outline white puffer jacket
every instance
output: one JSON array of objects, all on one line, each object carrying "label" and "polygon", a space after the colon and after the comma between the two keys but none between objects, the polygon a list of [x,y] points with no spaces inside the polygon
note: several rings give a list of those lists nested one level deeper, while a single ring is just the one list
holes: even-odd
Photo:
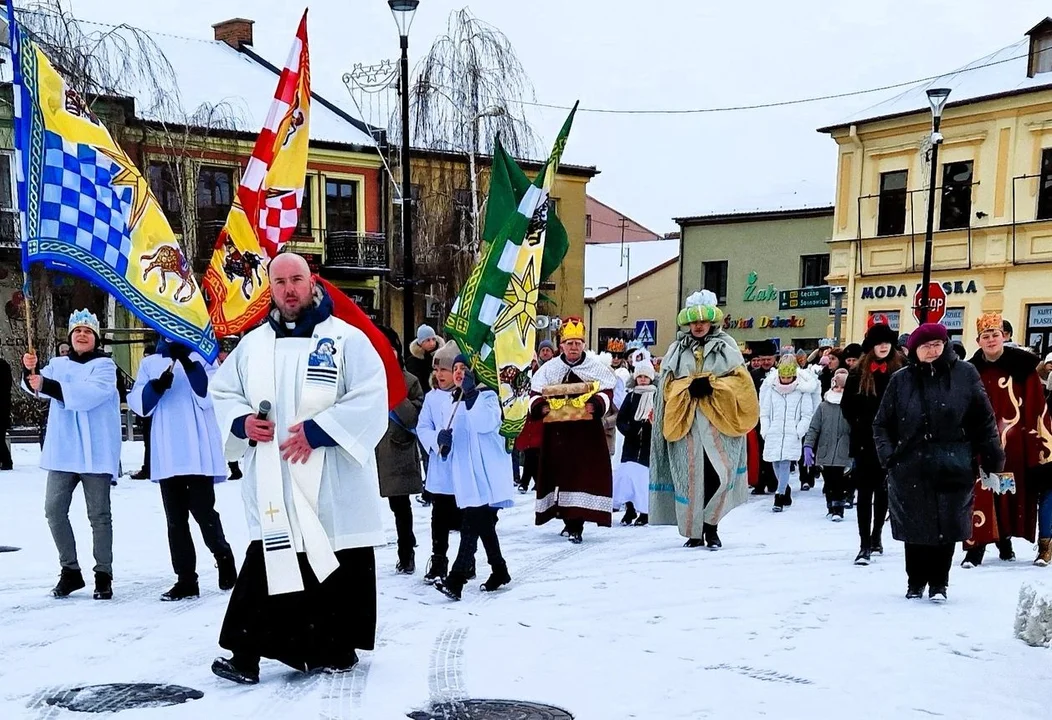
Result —
[{"label": "white puffer jacket", "polygon": [[802,441],[808,430],[815,408],[820,386],[817,377],[811,372],[803,370],[798,373],[796,383],[791,392],[783,393],[778,389],[779,378],[776,370],[769,373],[761,389],[760,404],[761,435],[764,440],[763,459],[768,462],[800,460],[802,455]]}]

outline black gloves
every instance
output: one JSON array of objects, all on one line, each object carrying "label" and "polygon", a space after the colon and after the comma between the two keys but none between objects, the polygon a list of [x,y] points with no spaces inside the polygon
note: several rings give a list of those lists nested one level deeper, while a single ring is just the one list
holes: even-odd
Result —
[{"label": "black gloves", "polygon": [[444,429],[439,431],[438,436],[439,453],[441,458],[444,459],[450,454],[453,440],[453,434],[451,429]]},{"label": "black gloves", "polygon": [[703,398],[712,395],[714,391],[709,377],[700,377],[693,380],[689,386],[688,390],[691,397],[697,399]]},{"label": "black gloves", "polygon": [[148,381],[151,387],[159,396],[172,387],[174,380],[174,375],[171,369],[167,369],[158,378]]}]

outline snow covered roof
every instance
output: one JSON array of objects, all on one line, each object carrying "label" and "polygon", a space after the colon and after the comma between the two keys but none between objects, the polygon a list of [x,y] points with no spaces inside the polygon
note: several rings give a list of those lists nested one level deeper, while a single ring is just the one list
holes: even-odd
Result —
[{"label": "snow covered roof", "polygon": [[638,241],[624,244],[624,260],[622,260],[622,247],[620,243],[609,243],[589,244],[585,245],[585,297],[596,297],[619,285],[679,256],[680,240],[656,240],[654,241]]},{"label": "snow covered roof", "polygon": [[930,108],[926,93],[927,89],[935,87],[947,87],[952,90],[947,107],[963,105],[986,99],[1052,88],[1052,73],[1040,73],[1028,78],[1030,39],[1025,38],[1019,41],[978,59],[952,72],[912,86],[903,92],[860,111],[832,125],[820,128],[818,132],[828,132],[851,125],[921,112],[928,113]]}]

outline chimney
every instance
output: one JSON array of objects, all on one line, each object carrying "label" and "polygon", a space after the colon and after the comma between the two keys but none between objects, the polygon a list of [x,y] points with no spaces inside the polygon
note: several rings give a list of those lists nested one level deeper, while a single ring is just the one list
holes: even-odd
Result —
[{"label": "chimney", "polygon": [[253,29],[254,21],[241,18],[235,18],[217,23],[213,25],[215,40],[223,42],[236,50],[240,50],[245,45],[253,46]]}]

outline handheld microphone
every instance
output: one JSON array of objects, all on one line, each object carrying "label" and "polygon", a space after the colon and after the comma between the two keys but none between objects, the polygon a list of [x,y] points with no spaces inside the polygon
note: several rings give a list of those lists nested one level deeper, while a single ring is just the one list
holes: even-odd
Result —
[{"label": "handheld microphone", "polygon": [[[260,405],[256,415],[256,420],[265,420],[267,419],[272,408],[271,402],[267,400],[260,401]],[[258,442],[254,440],[249,440],[249,447],[256,447]]]}]

